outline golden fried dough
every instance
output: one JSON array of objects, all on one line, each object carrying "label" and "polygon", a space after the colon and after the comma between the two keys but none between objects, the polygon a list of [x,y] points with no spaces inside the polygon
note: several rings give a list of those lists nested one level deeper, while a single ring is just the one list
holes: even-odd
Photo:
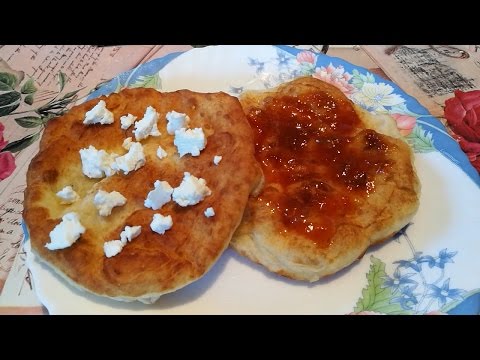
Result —
[{"label": "golden fried dough", "polygon": [[266,184],[257,198],[253,196],[249,199],[242,223],[232,238],[232,246],[239,253],[264,266],[271,271],[287,277],[312,282],[342,269],[363,255],[369,246],[389,238],[409,222],[418,209],[420,186],[413,163],[413,153],[407,144],[400,138],[393,119],[385,115],[375,116],[353,104],[342,92],[332,85],[313,78],[300,78],[270,90],[245,92],[240,99],[244,110],[255,132],[256,158],[262,165]]},{"label": "golden fried dough", "polygon": [[[261,180],[261,171],[254,158],[253,134],[237,99],[224,93],[197,93],[186,90],[164,93],[151,89],[126,89],[116,94],[91,100],[73,108],[65,115],[50,121],[44,132],[38,155],[31,162],[27,175],[27,187],[25,195],[24,218],[30,232],[32,249],[36,255],[71,283],[89,292],[119,300],[153,302],[161,295],[178,289],[200,278],[210,269],[228,245],[232,235],[239,224],[249,195]],[[135,139],[132,125],[127,131],[120,128],[120,117],[129,113],[141,120],[148,105],[152,107],[160,114],[157,123],[161,136],[152,136],[140,141],[143,146],[146,162],[144,166],[125,175],[121,173],[98,179],[90,179],[83,174],[79,150],[91,146],[121,155],[127,152],[122,146],[124,139],[131,136]],[[144,207],[144,201],[156,180],[167,181],[175,189],[181,182],[185,171],[205,180],[212,193],[197,205],[182,207],[171,200],[158,211]],[[197,158],[187,154],[180,159],[174,143],[174,136],[167,133],[165,115],[173,110],[190,116],[189,128],[201,127],[207,139],[207,145]],[[76,212],[86,231],[71,247],[50,251],[44,246],[50,241],[49,234],[67,212]],[[118,190],[127,200],[124,206],[114,207],[110,216],[100,216],[92,200],[98,189],[109,192]],[[118,255],[109,258],[105,256],[103,246],[106,241],[120,239],[120,234],[126,225],[142,227],[140,235],[126,245]],[[106,102],[106,108],[114,113],[114,123],[106,125],[83,125],[84,115],[102,99]],[[172,216],[173,227],[162,236],[151,230],[150,224],[155,213]],[[70,205],[61,204],[55,193],[70,184],[81,198]],[[160,144],[168,156],[160,160],[156,153]],[[207,218],[203,211],[212,206],[216,216]],[[215,155],[223,156],[222,161],[216,166],[213,161]]]}]

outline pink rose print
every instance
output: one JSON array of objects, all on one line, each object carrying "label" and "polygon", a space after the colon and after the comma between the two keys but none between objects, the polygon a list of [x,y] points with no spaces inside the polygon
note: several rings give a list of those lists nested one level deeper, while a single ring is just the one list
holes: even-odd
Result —
[{"label": "pink rose print", "polygon": [[[0,152],[0,181],[3,180],[12,174],[16,167],[15,162],[15,158],[11,152],[6,151],[4,152]],[[5,148],[8,143],[3,137],[4,125],[0,122],[0,151]]]},{"label": "pink rose print", "polygon": [[312,76],[320,80],[324,81],[333,85],[340,89],[344,93],[347,95],[351,94],[355,88],[353,85],[348,83],[352,77],[349,73],[345,72],[343,66],[334,67],[331,63],[326,67],[315,68],[315,72]]},{"label": "pink rose print", "polygon": [[298,54],[297,55],[297,61],[300,63],[306,63],[315,64],[316,58],[316,57],[312,52],[308,51],[304,51]]},{"label": "pink rose print", "polygon": [[397,127],[399,131],[402,136],[406,136],[410,134],[415,126],[416,124],[416,118],[412,116],[401,114],[395,113],[390,115],[395,119]]},{"label": "pink rose print", "polygon": [[16,167],[15,163],[15,159],[11,152],[3,152],[1,153],[0,154],[0,181],[3,180],[12,174]]}]

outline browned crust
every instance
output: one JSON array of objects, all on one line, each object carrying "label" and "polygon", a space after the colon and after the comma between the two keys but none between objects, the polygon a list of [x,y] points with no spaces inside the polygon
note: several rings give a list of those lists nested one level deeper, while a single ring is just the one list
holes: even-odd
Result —
[{"label": "browned crust", "polygon": [[[201,277],[214,263],[228,245],[232,235],[241,220],[249,193],[259,184],[261,173],[253,155],[252,131],[237,99],[224,93],[201,94],[185,90],[168,93],[162,93],[152,89],[126,89],[117,94],[92,100],[73,108],[65,115],[50,121],[41,140],[39,153],[31,162],[28,171],[23,215],[30,232],[32,249],[40,258],[76,285],[98,295],[128,299],[143,298],[173,291]],[[147,106],[153,106],[159,113],[158,127],[162,135],[141,140],[146,157],[145,166],[126,175],[120,174],[101,179],[89,179],[82,174],[79,150],[93,144],[98,149],[121,154],[126,152],[121,146],[124,139],[132,134],[133,126],[125,131],[120,128],[120,116],[130,113],[141,119]],[[181,181],[184,171],[205,179],[213,194],[199,204],[182,209],[172,201],[157,211],[145,208],[144,201],[155,180],[166,180],[175,188]],[[199,157],[184,156],[180,159],[173,143],[174,137],[167,134],[165,114],[172,110],[185,113],[191,117],[190,127],[202,127],[207,137],[207,145]],[[51,251],[44,246],[49,242],[49,234],[65,212],[76,211],[87,230],[76,243],[66,249]],[[127,199],[127,205],[113,209],[112,216],[100,217],[91,202],[97,189],[120,191]],[[125,225],[142,225],[141,235],[127,245],[119,255],[108,259],[103,254],[103,243],[118,238]],[[101,99],[105,100],[108,109],[114,113],[115,122],[110,125],[83,125],[84,114]],[[173,227],[163,235],[155,234],[149,227],[154,213],[170,214],[173,219]],[[71,184],[83,199],[71,205],[61,205],[54,193]],[[159,144],[167,151],[168,157],[161,160],[155,155]],[[211,205],[215,210],[215,218],[206,218],[202,212]],[[224,157],[217,167],[212,161],[216,154]]]}]

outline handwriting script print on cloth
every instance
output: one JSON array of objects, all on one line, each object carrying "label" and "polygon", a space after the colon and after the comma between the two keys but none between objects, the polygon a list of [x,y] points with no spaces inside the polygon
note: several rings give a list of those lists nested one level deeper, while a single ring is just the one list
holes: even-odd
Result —
[{"label": "handwriting script print on cloth", "polygon": [[23,233],[15,234],[15,229],[21,226],[21,208],[19,208],[19,204],[23,201],[23,192],[25,188],[25,185],[21,185],[14,188],[10,196],[5,201],[0,203],[0,295],[4,284],[14,261],[15,257],[23,239]]},{"label": "handwriting script print on cloth", "polygon": [[438,59],[442,56],[433,49],[418,49],[402,46],[397,49],[393,55],[402,67],[411,73],[414,79],[415,84],[418,86],[430,97],[446,95],[457,89],[465,90],[474,89],[475,85],[471,79],[467,79],[457,72],[451,67],[441,63]]}]

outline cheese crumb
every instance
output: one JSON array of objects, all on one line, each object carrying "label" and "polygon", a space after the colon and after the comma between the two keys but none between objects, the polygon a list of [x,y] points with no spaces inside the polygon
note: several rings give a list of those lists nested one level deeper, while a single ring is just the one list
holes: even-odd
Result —
[{"label": "cheese crumb", "polygon": [[154,189],[149,192],[145,201],[144,202],[144,206],[151,209],[156,210],[160,209],[163,205],[167,203],[171,200],[171,196],[173,189],[167,181],[162,181],[156,180],[154,184]]},{"label": "cheese crumb", "polygon": [[120,235],[121,240],[114,240],[108,241],[104,243],[104,250],[105,256],[109,258],[114,256],[120,253],[125,245],[126,245],[127,241],[129,242],[138,236],[141,232],[141,226],[135,226],[131,227],[126,225],[124,229]]},{"label": "cheese crumb", "polygon": [[146,110],[143,118],[135,123],[135,129],[133,132],[137,141],[147,138],[149,136],[160,136],[161,134],[158,129],[157,125],[157,121],[159,116],[155,109],[149,105]]},{"label": "cheese crumb", "polygon": [[132,241],[132,240],[140,235],[141,231],[141,226],[135,226],[131,227],[129,226],[125,226],[124,230],[120,233],[120,240],[124,245],[128,242]]},{"label": "cheese crumb", "polygon": [[218,165],[222,159],[222,156],[216,155],[215,154],[213,161],[215,165]]},{"label": "cheese crumb", "polygon": [[150,225],[152,231],[157,232],[157,233],[162,235],[168,230],[172,227],[173,223],[172,218],[170,215],[166,216],[164,216],[160,214],[154,214],[153,219]]},{"label": "cheese crumb", "polygon": [[118,254],[122,251],[124,244],[119,240],[111,240],[113,241],[108,241],[104,243],[104,252],[106,257],[109,258],[114,256]]},{"label": "cheese crumb", "polygon": [[128,137],[123,141],[122,146],[124,149],[129,150],[132,144],[132,137]]},{"label": "cheese crumb", "polygon": [[96,124],[110,124],[114,122],[114,118],[113,113],[106,108],[106,104],[104,100],[100,100],[90,111],[86,112],[85,117],[83,124],[87,125]]},{"label": "cheese crumb", "polygon": [[121,116],[120,120],[121,124],[121,129],[127,130],[134,122],[137,118],[137,117],[129,113],[128,115]]},{"label": "cheese crumb", "polygon": [[145,163],[145,156],[143,150],[143,146],[138,142],[127,142],[128,138],[124,141],[124,145],[128,147],[128,151],[125,155],[119,156],[115,158],[115,162],[112,164],[112,168],[117,171],[123,171],[124,175],[127,175],[130,171],[137,170],[142,167]]},{"label": "cheese crumb", "polygon": [[70,212],[63,215],[62,220],[50,233],[50,242],[44,246],[50,250],[54,250],[66,248],[70,246],[78,240],[81,235],[85,232],[85,229],[79,221],[78,216],[75,212]]},{"label": "cheese crumb", "polygon": [[215,214],[214,208],[210,207],[208,208],[204,211],[204,215],[207,217],[213,217]]},{"label": "cheese crumb", "polygon": [[166,120],[168,121],[167,126],[167,130],[168,134],[173,135],[174,135],[175,131],[180,129],[181,128],[186,128],[190,120],[189,116],[184,113],[179,113],[175,111],[171,111],[166,114]]},{"label": "cheese crumb", "polygon": [[161,159],[165,158],[168,155],[166,151],[160,146],[159,146],[156,153],[158,158]]},{"label": "cheese crumb", "polygon": [[181,157],[189,153],[193,156],[200,156],[200,151],[204,149],[206,145],[206,139],[202,128],[190,129],[182,128],[175,131],[174,145],[176,146],[180,156]]},{"label": "cheese crumb", "polygon": [[205,179],[195,177],[188,172],[184,172],[184,177],[181,183],[178,187],[173,190],[172,199],[178,204],[183,207],[196,204],[203,200],[205,196],[211,195],[211,190],[207,187]]},{"label": "cheese crumb", "polygon": [[79,150],[80,155],[82,163],[82,170],[83,174],[90,178],[101,178],[105,176],[111,176],[115,174],[116,170],[112,169],[112,165],[118,155],[114,153],[109,154],[104,150],[97,150],[94,146],[90,145],[88,149],[87,148],[83,148]]},{"label": "cheese crumb", "polygon": [[108,192],[101,190],[99,190],[94,197],[93,201],[95,206],[99,211],[99,215],[104,216],[108,216],[111,214],[113,207],[126,205],[125,204],[127,200],[123,195],[116,191]]},{"label": "cheese crumb", "polygon": [[76,201],[80,198],[78,194],[73,190],[72,186],[66,186],[61,190],[56,193],[56,194],[61,200],[61,204],[70,204]]}]

